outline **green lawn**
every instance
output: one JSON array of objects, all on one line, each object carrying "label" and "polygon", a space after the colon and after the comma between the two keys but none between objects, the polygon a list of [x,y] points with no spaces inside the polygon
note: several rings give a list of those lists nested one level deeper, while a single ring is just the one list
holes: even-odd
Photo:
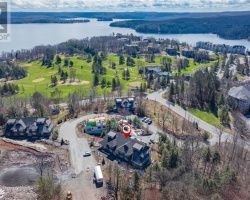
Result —
[{"label": "green lawn", "polygon": [[216,61],[214,61],[206,63],[201,64],[197,63],[196,62],[195,64],[193,59],[189,59],[189,67],[188,67],[180,72],[182,73],[180,74],[194,74],[195,70],[196,69],[204,67],[207,67],[213,65],[214,62],[218,62]]},{"label": "green lawn", "polygon": [[[60,92],[61,90],[60,98],[64,98],[68,96],[69,93],[72,93],[80,88],[87,94],[92,84],[93,77],[92,70],[92,62],[88,63],[84,60],[78,58],[82,56],[74,56],[67,59],[73,61],[77,76],[76,75],[76,80],[73,84],[65,83],[66,84],[59,83],[56,87],[51,87],[51,76],[56,75],[58,80],[60,80],[60,76],[57,74],[58,70],[58,65],[54,63],[53,67],[49,68],[45,66],[41,66],[41,61],[36,61],[29,63],[19,63],[23,66],[27,67],[28,71],[28,77],[14,82],[19,85],[20,91],[16,96],[30,96],[36,91],[47,94],[49,98],[52,92],[57,88]],[[104,76],[107,81],[112,81],[113,77],[118,76],[123,87],[123,91],[125,92],[131,87],[140,86],[140,84],[145,82],[138,73],[138,66],[139,60],[143,66],[151,66],[160,65],[160,60],[162,56],[155,56],[155,63],[150,63],[146,62],[145,57],[141,56],[138,58],[134,58],[135,62],[135,67],[127,67],[126,63],[122,65],[119,65],[119,56],[114,54],[109,54],[107,59],[103,61],[103,65],[107,70],[107,74],[99,77],[99,83]],[[193,60],[194,59],[190,59],[190,67],[185,70],[182,70],[182,74],[187,73],[193,74],[195,68],[212,65],[209,63],[200,65],[198,64],[194,65]],[[128,68],[130,71],[130,80],[122,80],[122,74],[124,68]],[[103,89],[99,86],[97,87],[97,91],[100,95],[105,91],[110,93],[111,89],[106,87]],[[62,59],[61,68],[69,74],[70,68],[68,67],[64,67],[63,65],[65,57],[61,55],[60,56]],[[110,69],[110,63],[111,61],[116,63],[116,69]],[[171,57],[173,64],[175,59]],[[176,69],[172,70],[176,72]],[[79,77],[80,81],[77,81]],[[126,55],[125,60],[126,62]]]},{"label": "green lawn", "polygon": [[[62,92],[60,97],[63,98],[67,97],[69,93],[73,93],[75,91],[79,88],[82,88],[87,94],[92,84],[93,77],[92,70],[92,63],[88,63],[84,60],[80,59],[76,56],[68,58],[73,61],[76,72],[79,76],[81,81],[84,81],[84,83],[78,83],[78,75],[76,78],[77,80],[71,85],[67,84],[59,84],[55,87],[51,87],[51,76],[56,75],[58,80],[60,80],[60,76],[57,74],[58,70],[58,66],[54,63],[53,67],[48,68],[45,66],[41,66],[41,61],[36,61],[29,63],[20,63],[20,65],[26,67],[28,71],[28,76],[25,78],[14,82],[19,85],[20,91],[16,96],[27,96],[32,95],[36,90],[42,93],[46,93],[49,97],[56,88]],[[145,58],[135,59],[136,66],[132,67],[127,67],[126,64],[122,65],[119,65],[119,55],[109,55],[107,59],[103,61],[103,66],[107,68],[107,74],[99,77],[99,82],[101,82],[102,77],[106,77],[106,81],[112,81],[113,77],[118,76],[123,87],[125,92],[129,87],[134,87],[140,85],[141,82],[144,83],[144,81],[138,73],[137,63],[139,59],[146,65],[156,65],[160,63],[160,58],[156,58],[158,63],[146,63]],[[130,71],[130,80],[122,80],[122,73],[124,68],[128,68]],[[64,56],[59,56],[62,58],[61,69],[69,74],[70,68],[68,67],[63,67],[64,60]],[[105,89],[107,92],[112,90],[106,87],[107,88],[102,89],[99,85],[97,88],[98,93],[103,93]],[[110,68],[109,65],[110,60],[116,63],[116,70]]]},{"label": "green lawn", "polygon": [[[218,118],[213,114],[209,112],[202,111],[198,109],[190,109],[190,107],[187,111],[195,116],[208,123],[216,127],[217,127],[221,126],[220,119]],[[232,133],[232,130],[226,127],[224,127],[226,132],[231,133]]]},{"label": "green lawn", "polygon": [[210,124],[214,126],[218,126],[220,125],[220,121],[219,118],[218,118],[214,115],[211,113],[199,110],[200,109],[188,109],[188,113],[189,112],[195,116]]}]

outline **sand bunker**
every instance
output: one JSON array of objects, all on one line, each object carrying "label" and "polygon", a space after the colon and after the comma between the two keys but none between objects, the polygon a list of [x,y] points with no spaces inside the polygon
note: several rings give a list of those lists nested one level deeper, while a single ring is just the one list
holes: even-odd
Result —
[{"label": "sand bunker", "polygon": [[72,82],[68,81],[64,83],[65,82],[61,81],[60,80],[59,85],[85,85],[90,84],[90,81],[79,81],[81,82],[77,81]]},{"label": "sand bunker", "polygon": [[133,87],[140,87],[141,83],[142,82],[131,82],[129,85]]},{"label": "sand bunker", "polygon": [[34,80],[31,82],[36,83],[41,82],[46,79],[44,78],[41,78]]}]

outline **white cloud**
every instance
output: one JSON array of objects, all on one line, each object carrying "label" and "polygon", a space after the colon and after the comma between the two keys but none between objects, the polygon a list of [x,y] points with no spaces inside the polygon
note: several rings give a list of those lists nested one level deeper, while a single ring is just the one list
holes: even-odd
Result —
[{"label": "white cloud", "polygon": [[187,0],[11,0],[11,10],[14,11],[101,11],[164,11],[168,12],[171,11],[213,11],[236,10],[247,10],[250,6],[250,0],[191,0],[193,1]]}]

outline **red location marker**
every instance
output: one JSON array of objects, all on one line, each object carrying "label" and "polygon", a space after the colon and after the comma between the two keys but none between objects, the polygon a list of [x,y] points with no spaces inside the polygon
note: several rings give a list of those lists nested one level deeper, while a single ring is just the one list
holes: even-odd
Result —
[{"label": "red location marker", "polygon": [[128,124],[124,125],[122,127],[122,132],[125,137],[128,138],[131,133],[132,129],[132,127]]}]

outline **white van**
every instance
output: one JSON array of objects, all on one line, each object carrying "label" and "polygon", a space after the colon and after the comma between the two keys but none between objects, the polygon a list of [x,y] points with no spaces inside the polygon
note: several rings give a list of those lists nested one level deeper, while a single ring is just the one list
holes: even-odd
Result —
[{"label": "white van", "polygon": [[103,175],[101,169],[101,167],[100,166],[96,166],[94,169],[94,175],[96,184],[102,184],[103,182]]}]

